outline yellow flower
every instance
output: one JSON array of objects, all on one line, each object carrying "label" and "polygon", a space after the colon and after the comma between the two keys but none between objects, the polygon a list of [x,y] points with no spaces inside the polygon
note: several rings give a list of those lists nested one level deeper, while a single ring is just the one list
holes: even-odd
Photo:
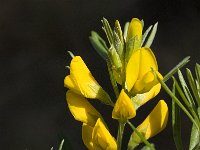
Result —
[{"label": "yellow flower", "polygon": [[94,126],[98,118],[102,118],[99,112],[88,102],[86,98],[85,98],[81,95],[79,95],[70,90],[68,90],[66,96],[66,98],[68,105],[70,111],[76,120],[80,121],[87,124],[91,126]]},{"label": "yellow flower", "polygon": [[83,124],[82,129],[82,138],[84,143],[89,150],[117,150],[117,145],[116,141],[109,132],[105,126],[100,118],[99,118],[96,123],[94,127],[92,127],[86,124]]},{"label": "yellow flower", "polygon": [[[161,74],[158,71],[158,67],[156,59],[153,53],[150,48],[147,48],[143,47],[136,50],[134,50],[127,64],[126,71],[126,87],[128,91],[131,95],[144,94],[144,93],[147,95],[143,95],[144,100],[142,101],[145,102],[152,98],[157,94],[159,93],[161,87],[157,79],[152,70],[152,69],[155,70],[161,79],[163,78]],[[156,88],[152,88],[155,87],[156,85]]]},{"label": "yellow flower", "polygon": [[64,86],[70,89],[74,92],[78,94],[80,94],[87,98],[94,99],[98,99],[107,104],[111,104],[112,103],[109,96],[102,88],[94,78],[89,70],[80,56],[75,56],[72,60],[70,64],[70,75],[66,76],[64,80]]},{"label": "yellow flower", "polygon": [[124,89],[122,89],[120,94],[115,104],[114,108],[112,112],[112,118],[120,120],[123,122],[127,120],[127,119],[131,119],[131,118],[135,117],[136,113],[136,111],[131,100],[128,96],[124,91]]},{"label": "yellow flower", "polygon": [[142,36],[142,27],[143,29],[142,24],[142,22],[137,18],[133,18],[130,23],[129,26],[128,30],[127,35],[126,41],[130,40],[132,38],[136,38],[139,42],[138,44],[140,45],[141,44]]},{"label": "yellow flower", "polygon": [[93,127],[92,127],[87,124],[83,123],[82,128],[82,138],[83,142],[85,145],[89,150],[93,150],[93,146],[92,137]]},{"label": "yellow flower", "polygon": [[[143,134],[143,136],[147,139],[148,139],[154,136],[163,130],[166,126],[168,119],[168,107],[164,100],[160,100],[153,110],[147,117],[137,128],[138,131]],[[140,138],[139,138],[135,132],[134,132],[131,137],[129,143],[129,147],[131,147],[136,144],[138,144],[142,142]]]}]

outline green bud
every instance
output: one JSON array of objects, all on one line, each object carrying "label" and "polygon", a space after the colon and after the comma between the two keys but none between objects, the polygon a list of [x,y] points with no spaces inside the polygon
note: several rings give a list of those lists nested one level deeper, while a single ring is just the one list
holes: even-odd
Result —
[{"label": "green bud", "polygon": [[121,27],[118,20],[116,20],[115,25],[114,31],[113,34],[114,43],[113,43],[117,52],[119,55],[121,60],[123,60],[124,56],[123,57],[124,53],[123,55],[124,48],[123,50],[124,46],[124,43],[122,33]]},{"label": "green bud", "polygon": [[114,70],[121,70],[122,66],[122,63],[118,54],[116,50],[113,45],[112,45],[109,50],[110,55],[111,59],[110,57],[112,65],[112,66]]}]

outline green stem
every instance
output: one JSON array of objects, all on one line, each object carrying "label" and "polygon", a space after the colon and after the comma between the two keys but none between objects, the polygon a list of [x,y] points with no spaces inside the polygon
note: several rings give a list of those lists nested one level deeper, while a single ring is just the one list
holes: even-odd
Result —
[{"label": "green stem", "polygon": [[152,145],[152,144],[148,142],[145,138],[135,127],[129,120],[127,122],[129,125],[133,130],[139,137],[151,150],[155,150],[155,149]]},{"label": "green stem", "polygon": [[118,132],[117,140],[118,150],[121,150],[122,143],[123,135],[125,125],[126,124],[119,121]]}]

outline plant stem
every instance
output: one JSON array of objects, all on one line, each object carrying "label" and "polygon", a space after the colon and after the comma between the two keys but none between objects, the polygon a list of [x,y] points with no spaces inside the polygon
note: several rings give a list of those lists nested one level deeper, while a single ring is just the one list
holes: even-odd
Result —
[{"label": "plant stem", "polygon": [[133,130],[140,138],[151,150],[155,150],[155,149],[152,145],[152,144],[148,142],[145,138],[135,127],[130,121],[127,121],[127,122],[129,125]]},{"label": "plant stem", "polygon": [[123,135],[125,125],[126,124],[119,121],[118,132],[117,140],[118,150],[121,150],[122,143]]}]

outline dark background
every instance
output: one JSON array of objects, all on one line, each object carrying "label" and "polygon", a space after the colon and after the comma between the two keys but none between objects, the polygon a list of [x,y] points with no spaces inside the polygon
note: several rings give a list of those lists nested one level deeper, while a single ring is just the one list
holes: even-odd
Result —
[{"label": "dark background", "polygon": [[[81,123],[74,120],[67,107],[65,99],[65,94],[66,90],[63,86],[63,78],[70,72],[64,67],[69,64],[71,59],[66,50],[70,50],[76,55],[80,55],[88,66],[96,79],[108,92],[112,92],[110,85],[105,63],[90,45],[88,38],[91,30],[96,30],[105,38],[104,34],[101,28],[101,21],[102,17],[106,17],[110,22],[112,26],[116,18],[119,20],[122,26],[126,21],[130,21],[132,17],[137,17],[145,20],[145,29],[152,24],[158,21],[159,23],[157,35],[152,47],[157,59],[161,73],[164,75],[184,57],[190,55],[192,61],[186,66],[192,68],[196,62],[200,62],[199,58],[200,54],[200,4],[198,0],[110,0],[89,0],[87,1],[74,0],[0,0],[0,84],[0,149],[5,150],[49,150],[51,146],[57,148],[59,143],[62,138],[66,138],[66,149],[85,149],[81,137]],[[166,130],[150,140],[150,141],[156,144],[157,149],[167,150],[175,148],[172,135],[171,126],[170,119]],[[155,98],[137,112],[137,116],[133,122],[137,126],[153,108],[159,99],[165,99],[170,106],[171,99],[162,91],[160,95]],[[97,102],[92,102],[103,115],[112,133],[116,138],[117,126],[117,122],[111,119],[111,112],[110,107],[101,104]],[[189,136],[190,121],[185,117],[183,117],[183,134],[184,144],[187,148]],[[130,128],[127,125],[124,140],[124,145],[126,145],[131,132]]]}]

